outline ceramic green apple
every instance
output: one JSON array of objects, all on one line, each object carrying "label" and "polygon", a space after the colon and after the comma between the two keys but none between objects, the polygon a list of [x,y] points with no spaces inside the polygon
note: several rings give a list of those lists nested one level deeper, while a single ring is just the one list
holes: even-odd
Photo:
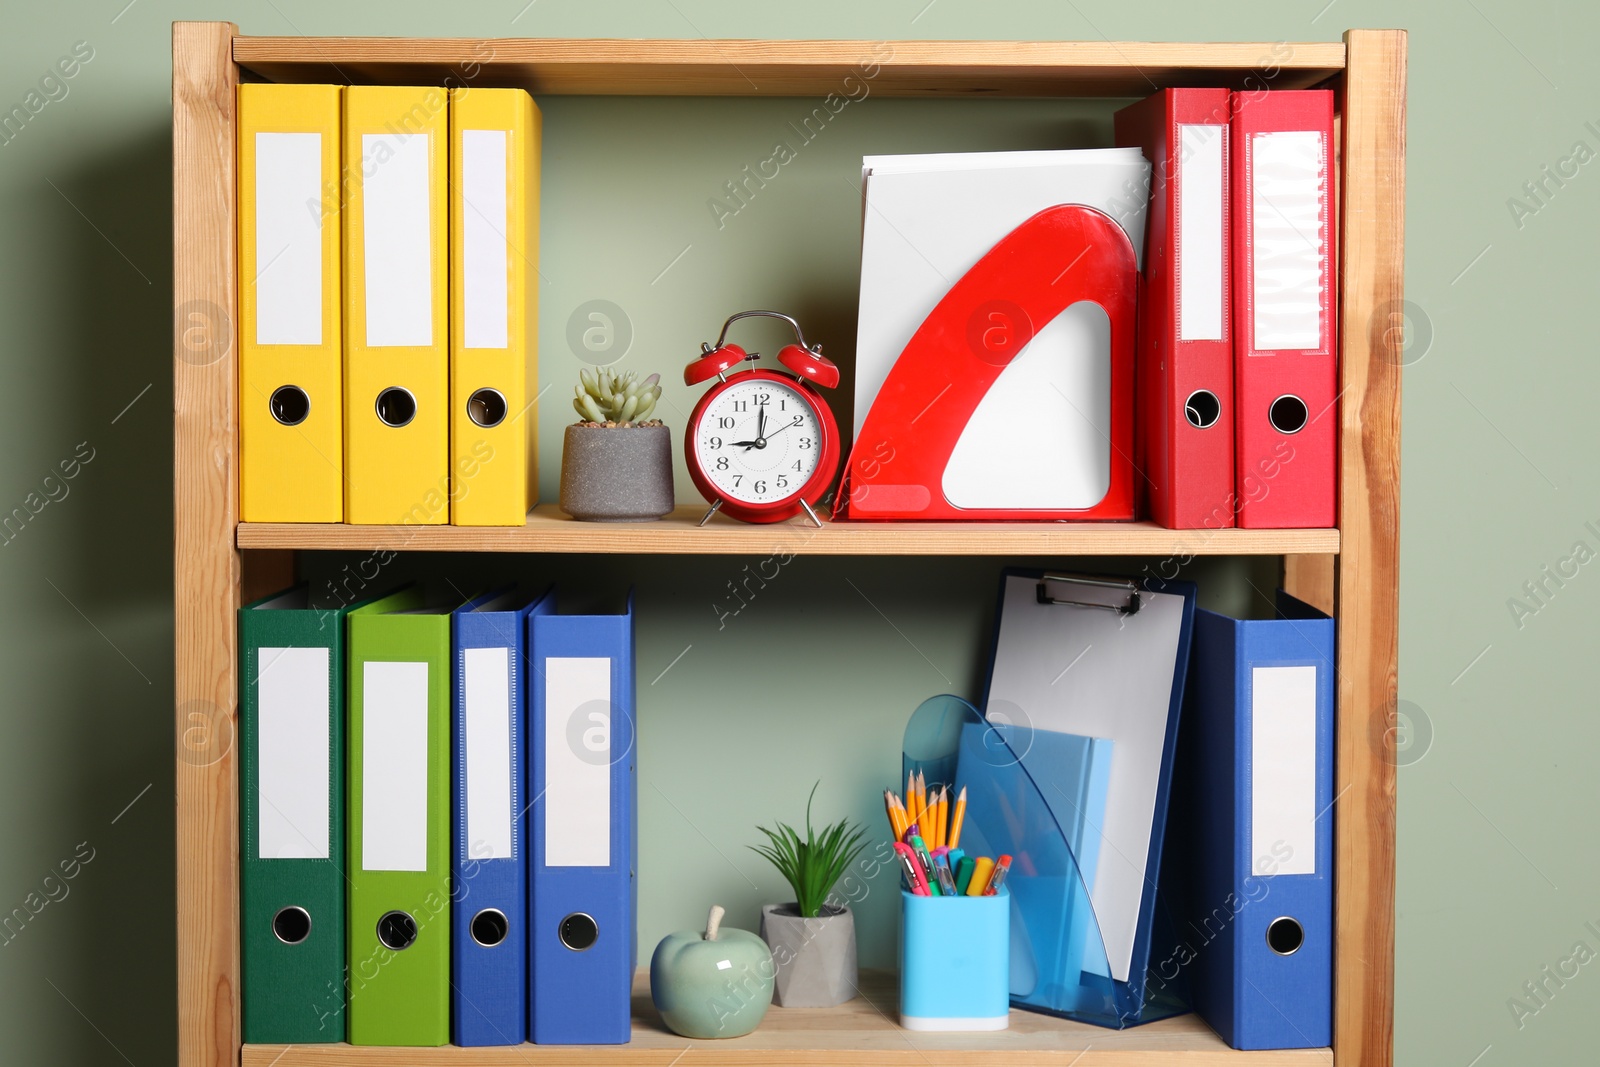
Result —
[{"label": "ceramic green apple", "polygon": [[772,999],[775,970],[769,947],[756,935],[745,930],[719,927],[725,910],[720,906],[711,906],[706,932],[682,931],[665,936],[656,949],[651,962],[651,991],[653,1000],[666,1025],[677,1034],[691,1038],[720,1038],[744,1036],[758,1027]]}]

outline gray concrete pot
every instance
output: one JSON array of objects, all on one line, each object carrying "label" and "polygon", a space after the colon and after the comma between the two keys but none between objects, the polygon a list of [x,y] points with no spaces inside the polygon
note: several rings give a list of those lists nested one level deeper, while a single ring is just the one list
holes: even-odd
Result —
[{"label": "gray concrete pot", "polygon": [[567,427],[564,439],[559,501],[561,509],[576,519],[601,522],[635,522],[656,520],[674,510],[674,495],[670,429],[664,426],[608,427],[573,424]]},{"label": "gray concrete pot", "polygon": [[795,903],[762,906],[760,934],[771,950],[776,969],[773,1003],[781,1007],[832,1007],[854,998],[858,994],[856,941],[852,913],[848,907],[825,907],[818,918],[802,918]]}]

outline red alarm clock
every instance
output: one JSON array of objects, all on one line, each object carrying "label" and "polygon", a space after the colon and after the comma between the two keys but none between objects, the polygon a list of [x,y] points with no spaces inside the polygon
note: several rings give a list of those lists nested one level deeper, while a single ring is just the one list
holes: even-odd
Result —
[{"label": "red alarm clock", "polygon": [[[782,522],[804,510],[819,527],[823,524],[812,508],[835,478],[840,458],[839,434],[834,416],[818,388],[835,388],[841,380],[837,366],[820,354],[820,346],[808,346],[795,319],[779,312],[755,310],[734,314],[725,323],[715,345],[702,343],[702,355],[687,366],[683,375],[687,386],[717,379],[695,407],[687,426],[684,452],[692,481],[711,505],[700,525],[719,510],[748,523]],[[760,357],[726,341],[729,327],[737,320],[750,317],[776,318],[790,324],[798,343],[783,346],[776,359],[791,373],[741,366]]]}]

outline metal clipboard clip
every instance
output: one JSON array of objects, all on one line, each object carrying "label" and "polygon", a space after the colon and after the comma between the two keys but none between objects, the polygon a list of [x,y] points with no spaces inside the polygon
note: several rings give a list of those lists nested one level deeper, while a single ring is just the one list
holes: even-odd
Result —
[{"label": "metal clipboard clip", "polygon": [[[1036,596],[1038,604],[1064,605],[1111,610],[1124,617],[1136,614],[1143,604],[1137,582],[1131,579],[1116,579],[1089,575],[1045,574],[1038,579]],[[1062,585],[1076,587],[1074,595],[1063,595],[1069,591],[1061,589]]]}]

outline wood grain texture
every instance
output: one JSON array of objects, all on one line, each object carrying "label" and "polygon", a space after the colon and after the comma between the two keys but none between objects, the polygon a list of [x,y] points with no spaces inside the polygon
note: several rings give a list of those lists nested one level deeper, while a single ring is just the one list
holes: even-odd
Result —
[{"label": "wood grain texture", "polygon": [[1391,323],[1403,297],[1406,34],[1402,31],[1351,31],[1346,34],[1349,63],[1341,92],[1343,186],[1342,227],[1340,524],[1344,540],[1338,568],[1338,705],[1336,834],[1335,1057],[1336,1067],[1388,1067],[1392,1062],[1396,764],[1381,740],[1397,695],[1398,578],[1401,339]]},{"label": "wood grain texture", "polygon": [[1069,1067],[1161,1067],[1164,1063],[1186,1067],[1303,1067],[1328,1064],[1328,1049],[1241,1054],[1230,1049],[1195,1015],[1186,1015],[1120,1032],[1013,1009],[1008,1031],[972,1034],[930,1034],[905,1031],[897,1024],[898,994],[896,978],[882,972],[862,971],[859,997],[832,1009],[771,1008],[757,1031],[743,1038],[691,1041],[665,1030],[649,996],[647,971],[641,969],[635,979],[633,1040],[624,1046],[543,1046],[528,1044],[495,1048],[357,1048],[346,1045],[298,1046],[244,1046],[243,1067],[536,1067],[540,1065],[602,1065],[750,1067],[863,1064],[915,1067]]},{"label": "wood grain texture", "polygon": [[1337,74],[1345,64],[1343,43],[1199,43],[946,41],[430,39],[241,37],[234,42],[234,57],[241,66],[270,80],[416,84],[512,85],[541,94],[808,96],[861,94],[860,82],[869,83],[871,94],[893,96],[1143,96],[1162,86],[1203,85],[1242,88],[1255,83],[1276,88],[1304,88]]},{"label": "wood grain texture", "polygon": [[1338,556],[1319,554],[1285,555],[1283,589],[1291,595],[1331,616],[1335,614],[1335,566]]},{"label": "wood grain texture", "polygon": [[878,523],[856,522],[828,523],[820,530],[802,518],[784,524],[748,525],[718,514],[702,528],[697,525],[706,507],[681,507],[662,521],[637,524],[587,523],[571,520],[553,504],[536,507],[523,527],[371,526],[334,524],[240,523],[237,544],[244,549],[266,548],[499,552],[606,553],[725,555],[786,553],[812,555],[1206,555],[1335,553],[1341,541],[1338,530],[1168,530],[1151,523]]},{"label": "wood grain texture", "polygon": [[235,615],[239,591],[239,560],[232,543],[237,517],[237,454],[234,414],[235,231],[234,210],[235,164],[234,119],[237,69],[231,61],[232,23],[177,22],[173,25],[174,443],[176,782],[176,891],[178,1003],[178,1061],[181,1067],[225,1067],[236,1063],[240,1039],[237,847]]}]

